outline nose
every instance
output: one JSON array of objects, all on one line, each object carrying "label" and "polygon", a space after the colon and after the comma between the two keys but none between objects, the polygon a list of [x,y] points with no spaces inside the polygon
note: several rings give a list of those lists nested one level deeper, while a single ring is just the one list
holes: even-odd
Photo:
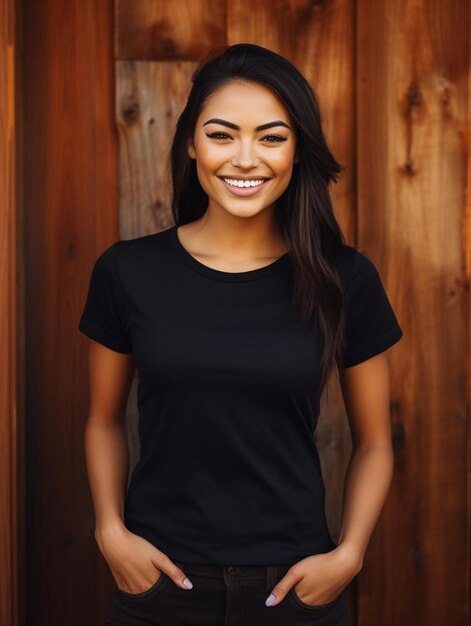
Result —
[{"label": "nose", "polygon": [[246,168],[246,169],[258,166],[258,159],[256,154],[256,150],[250,140],[246,141],[241,141],[236,145],[236,149],[233,157],[230,163],[235,167]]}]

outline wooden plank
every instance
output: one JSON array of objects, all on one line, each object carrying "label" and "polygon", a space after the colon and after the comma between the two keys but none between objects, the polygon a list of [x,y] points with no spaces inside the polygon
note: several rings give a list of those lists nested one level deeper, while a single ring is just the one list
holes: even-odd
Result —
[{"label": "wooden plank", "polygon": [[24,578],[22,536],[24,520],[22,501],[24,495],[23,484],[23,406],[22,399],[24,380],[22,375],[24,360],[23,332],[24,308],[22,298],[23,285],[21,197],[17,184],[21,170],[18,147],[19,137],[19,80],[18,65],[19,59],[17,30],[18,12],[14,0],[5,0],[0,11],[0,122],[0,218],[0,334],[3,348],[0,355],[0,508],[2,512],[0,527],[0,624],[20,624],[20,608],[23,601]]},{"label": "wooden plank", "polygon": [[175,0],[169,1],[141,0],[116,0],[116,59],[167,60],[197,60],[210,48],[225,45],[225,2],[221,0]]},{"label": "wooden plank", "polygon": [[26,456],[26,542],[29,581],[24,609],[26,624],[100,624],[105,622],[114,582],[94,540],[94,515],[85,466],[83,432],[88,413],[87,340],[77,330],[93,263],[100,251],[118,237],[116,137],[113,126],[114,114],[112,46],[113,0],[96,3],[91,0],[45,0],[39,3],[28,0],[24,2],[25,204],[26,280],[26,414],[27,427]]},{"label": "wooden plank", "polygon": [[469,156],[469,144],[465,142],[467,123],[467,78],[470,12],[469,3],[432,1],[411,3],[362,0],[357,3],[358,215],[358,243],[379,268],[406,336],[395,352],[392,370],[391,408],[395,454],[395,472],[392,489],[370,547],[360,579],[359,626],[411,624],[464,626],[469,623],[469,544],[466,540],[467,443],[468,422],[466,384],[469,360],[469,276],[465,272],[462,224],[465,205],[466,160]]},{"label": "wooden plank", "polygon": [[120,144],[120,228],[123,239],[162,230],[173,224],[170,202],[169,150],[177,119],[184,104],[191,85],[191,75],[196,65],[191,62],[149,62],[119,61],[116,65],[116,113]]}]

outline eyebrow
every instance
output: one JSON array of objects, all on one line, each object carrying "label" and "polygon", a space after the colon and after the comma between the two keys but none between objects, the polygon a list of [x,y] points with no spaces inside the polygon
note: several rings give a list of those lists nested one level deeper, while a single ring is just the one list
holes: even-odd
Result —
[{"label": "eyebrow", "polygon": [[[226,126],[235,130],[240,130],[240,126],[228,121],[222,119],[216,118],[212,118],[208,120],[202,125],[204,126],[211,123],[215,123],[220,124]],[[272,122],[266,123],[258,126],[253,130],[258,131],[265,130],[269,128],[279,126],[283,126],[290,129],[290,126],[281,120],[277,120]]]}]

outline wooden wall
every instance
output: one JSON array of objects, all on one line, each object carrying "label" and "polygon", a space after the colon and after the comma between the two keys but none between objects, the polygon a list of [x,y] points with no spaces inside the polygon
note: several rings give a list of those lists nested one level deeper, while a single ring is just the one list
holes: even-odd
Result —
[{"label": "wooden wall", "polygon": [[[24,561],[27,600],[22,607],[21,626],[104,624],[114,583],[93,539],[94,520],[84,463],[83,432],[87,409],[86,340],[76,329],[93,261],[103,248],[119,237],[127,238],[166,228],[171,224],[166,158],[174,123],[188,91],[190,74],[201,54],[214,45],[250,41],[280,52],[300,67],[319,94],[327,137],[336,158],[348,168],[333,192],[334,206],[348,240],[376,262],[406,336],[391,355],[391,412],[395,452],[394,482],[352,597],[352,626],[465,626],[469,619],[469,460],[469,292],[471,267],[469,122],[470,8],[469,2],[341,0],[310,3],[298,0],[287,3],[210,0],[101,0],[17,0],[23,14],[23,78],[20,95],[23,108],[22,177],[25,279],[24,306],[16,304],[9,290],[4,316],[17,310],[25,315],[25,348],[17,351],[25,360],[25,506]],[[343,405],[338,388],[330,407],[323,406],[319,436],[328,491],[328,518],[334,536],[339,526],[341,490],[350,444]],[[135,409],[130,398],[129,423],[135,448]],[[0,616],[7,615],[7,601],[2,594]],[[0,183],[1,198],[12,198]]]}]

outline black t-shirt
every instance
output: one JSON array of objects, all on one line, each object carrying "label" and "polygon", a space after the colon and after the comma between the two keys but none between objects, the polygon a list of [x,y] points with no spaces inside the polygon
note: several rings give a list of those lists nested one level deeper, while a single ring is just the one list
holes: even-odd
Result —
[{"label": "black t-shirt", "polygon": [[[174,561],[198,564],[290,565],[312,554],[329,551],[335,547],[326,523],[324,486],[319,457],[313,434],[319,414],[320,353],[319,338],[305,324],[291,302],[293,282],[291,260],[288,253],[263,268],[234,273],[216,270],[199,262],[181,245],[174,226],[158,233],[115,242],[100,254],[94,265],[79,330],[116,352],[133,354],[138,376],[140,459],[132,472],[125,500],[124,523],[129,530],[147,539]],[[342,366],[348,367],[360,363],[396,343],[403,335],[373,262],[354,248],[345,244],[340,254],[339,271],[347,293],[347,348]]]}]

